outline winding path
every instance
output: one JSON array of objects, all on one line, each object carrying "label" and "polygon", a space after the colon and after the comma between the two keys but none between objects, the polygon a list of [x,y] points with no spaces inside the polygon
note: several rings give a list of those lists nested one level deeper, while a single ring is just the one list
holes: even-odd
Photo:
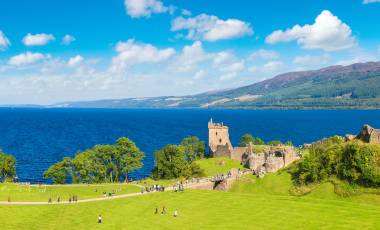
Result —
[{"label": "winding path", "polygon": [[[0,201],[0,205],[49,205],[70,204],[83,203],[99,201],[111,200],[132,197],[145,195],[153,193],[160,193],[157,191],[153,191],[151,192],[137,193],[133,193],[120,195],[116,195],[108,197],[104,197],[94,198],[79,200],[76,202],[72,202],[66,201],[47,203],[49,202],[14,202]],[[213,183],[213,179],[211,177],[209,178],[194,179],[196,182],[184,184],[184,188],[189,189],[198,189],[204,187],[210,187],[210,183]],[[168,186],[170,187],[165,188],[165,192],[168,191],[173,191],[173,186]],[[141,188],[145,188],[144,186],[135,184],[131,184]],[[241,176],[250,173],[249,171],[245,172],[242,172]],[[232,178],[227,178],[230,179],[236,180],[239,176]]]}]

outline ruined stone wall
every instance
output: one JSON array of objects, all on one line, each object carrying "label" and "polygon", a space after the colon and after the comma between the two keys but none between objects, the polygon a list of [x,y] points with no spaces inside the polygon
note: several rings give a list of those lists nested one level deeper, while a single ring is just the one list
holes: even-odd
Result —
[{"label": "ruined stone wall", "polygon": [[212,152],[210,152],[212,158],[213,157],[215,158],[220,157],[226,157],[231,158],[231,152],[228,146],[218,145],[216,148],[216,150]]},{"label": "ruined stone wall", "polygon": [[356,137],[356,139],[358,139],[366,143],[375,144],[380,144],[380,130],[374,128],[368,125],[364,125],[361,131]]},{"label": "ruined stone wall", "polygon": [[243,155],[247,153],[248,149],[248,147],[235,147],[232,152],[231,155],[231,159],[236,160],[240,162],[242,162]]},{"label": "ruined stone wall", "polygon": [[380,130],[374,130],[372,133],[370,140],[370,142],[368,143],[375,144],[380,144]]},{"label": "ruined stone wall", "polygon": [[249,156],[248,161],[246,164],[247,167],[255,171],[256,173],[259,169],[259,168],[263,167],[266,161],[265,156],[264,154],[258,155],[253,154]]},{"label": "ruined stone wall", "polygon": [[266,159],[265,166],[266,172],[275,172],[285,166],[283,157],[269,156]]}]

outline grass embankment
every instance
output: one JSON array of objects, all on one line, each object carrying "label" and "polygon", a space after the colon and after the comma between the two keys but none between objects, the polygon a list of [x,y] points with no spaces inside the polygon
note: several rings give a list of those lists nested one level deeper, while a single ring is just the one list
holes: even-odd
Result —
[{"label": "grass embankment", "polygon": [[27,201],[31,202],[40,201],[46,201],[50,198],[55,202],[59,196],[62,201],[67,201],[70,196],[76,195],[80,200],[92,198],[96,198],[103,197],[103,192],[109,193],[114,191],[116,195],[119,195],[138,192],[142,189],[137,186],[133,185],[119,184],[108,184],[86,185],[78,185],[80,184],[72,185],[21,185],[9,183],[0,184],[0,201],[8,201],[8,198],[10,198],[12,202],[19,201]]},{"label": "grass embankment", "polygon": [[380,209],[380,189],[370,188],[365,188],[358,186],[353,186],[333,178],[329,181],[319,184],[314,184],[302,187],[295,187],[292,182],[291,175],[284,170],[282,170],[276,173],[267,174],[264,178],[259,179],[252,175],[248,175],[235,182],[230,192],[247,193],[258,196],[269,196],[296,197],[300,199],[319,199],[349,202],[358,202],[366,204],[377,205]]},{"label": "grass embankment", "polygon": [[197,160],[196,163],[201,167],[199,168],[203,169],[206,177],[212,176],[220,174],[225,174],[231,170],[232,168],[244,170],[244,168],[240,163],[240,162],[227,158],[207,158],[209,159],[205,159]]}]

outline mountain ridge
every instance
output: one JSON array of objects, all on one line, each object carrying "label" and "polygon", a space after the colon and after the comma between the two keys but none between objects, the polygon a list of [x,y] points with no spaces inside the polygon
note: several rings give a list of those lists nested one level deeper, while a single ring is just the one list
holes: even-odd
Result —
[{"label": "mountain ridge", "polygon": [[339,65],[330,66],[316,70],[297,71],[280,74],[272,78],[245,86],[232,89],[216,90],[193,95],[175,96],[145,97],[140,98],[136,97],[121,99],[109,99],[89,101],[66,102],[54,104],[46,107],[53,108],[236,108],[259,109],[355,109],[380,108],[380,62],[368,62],[366,63],[357,63],[345,66]]}]

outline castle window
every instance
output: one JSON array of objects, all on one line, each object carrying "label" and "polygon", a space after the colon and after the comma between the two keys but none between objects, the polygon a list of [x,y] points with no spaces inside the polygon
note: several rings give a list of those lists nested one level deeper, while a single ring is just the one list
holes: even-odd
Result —
[{"label": "castle window", "polygon": [[216,132],[216,137],[218,134],[218,132]]},{"label": "castle window", "polygon": [[221,137],[219,140],[220,144],[222,141]]}]

